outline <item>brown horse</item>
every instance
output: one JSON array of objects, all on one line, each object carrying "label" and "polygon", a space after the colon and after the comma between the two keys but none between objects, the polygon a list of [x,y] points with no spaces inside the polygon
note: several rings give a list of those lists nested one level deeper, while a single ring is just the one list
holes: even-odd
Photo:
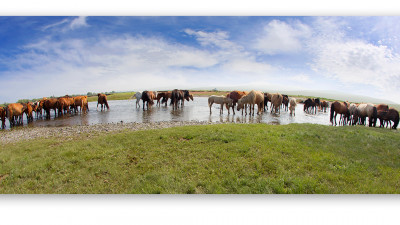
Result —
[{"label": "brown horse", "polygon": [[171,99],[172,93],[172,91],[167,91],[169,92],[165,92],[165,96],[161,99],[161,104],[165,104],[166,107],[168,103],[168,99]]},{"label": "brown horse", "polygon": [[[333,118],[336,126],[337,125],[336,120],[337,113],[338,114],[344,115],[344,120],[345,122],[346,118],[349,118],[349,112],[347,103],[343,102],[334,101],[331,105],[330,122],[331,122],[333,126]],[[344,121],[343,126],[345,123]]]},{"label": "brown horse", "polygon": [[268,93],[264,93],[264,111],[268,110],[268,102],[271,102],[272,94]]},{"label": "brown horse", "polygon": [[156,106],[161,106],[161,99],[164,98],[165,98],[166,94],[166,92],[158,92],[156,98],[157,101]]},{"label": "brown horse", "polygon": [[[385,123],[386,123],[386,128],[390,123],[390,127],[393,129],[397,129],[397,127],[399,123],[399,112],[395,109],[390,107],[388,111],[378,111],[382,114],[380,115],[382,118],[381,123],[381,127],[383,124],[383,128]],[[391,122],[393,121],[393,126],[391,126]],[[382,121],[383,119],[383,123]]]},{"label": "brown horse", "polygon": [[53,109],[55,113],[55,117],[57,115],[57,111],[56,111],[58,103],[57,104],[58,100],[56,98],[52,98],[50,99],[45,99],[43,104],[43,108],[46,113],[46,117],[49,118],[50,118],[50,110]]},{"label": "brown horse", "polygon": [[286,95],[282,94],[283,99],[282,100],[282,106],[284,107],[285,111],[288,111],[289,98],[288,95]]},{"label": "brown horse", "polygon": [[66,112],[70,113],[70,107],[72,102],[70,97],[66,96],[64,97],[59,97],[57,100],[57,104],[58,114],[61,115],[62,115]]},{"label": "brown horse", "polygon": [[276,94],[272,94],[271,101],[271,114],[274,108],[275,109],[275,113],[277,113],[279,109],[279,113],[280,115],[280,105],[281,105],[283,100],[283,96],[281,94],[277,93]]},{"label": "brown horse", "polygon": [[182,90],[174,89],[171,94],[171,100],[170,104],[173,105],[173,109],[178,109],[179,103],[179,101],[184,101],[184,94]]},{"label": "brown horse", "polygon": [[74,107],[75,113],[77,112],[78,108],[79,106],[80,108],[80,112],[86,113],[88,110],[88,105],[87,96],[77,96],[75,97],[74,98]]},{"label": "brown horse", "polygon": [[[246,92],[238,91],[234,90],[236,91],[233,91],[229,93],[228,93],[226,97],[227,97],[233,100],[232,107],[231,105],[232,109],[234,115],[235,113],[235,112],[234,108],[239,99],[240,99],[248,93]],[[229,112],[229,108],[227,108],[228,110]],[[228,107],[228,105],[225,106]]]},{"label": "brown horse", "polygon": [[10,127],[12,127],[16,125],[21,124],[23,125],[23,121],[22,118],[23,114],[26,110],[26,103],[25,105],[21,103],[12,103],[7,106],[7,110],[6,115],[10,123]]},{"label": "brown horse", "polygon": [[388,105],[384,104],[377,104],[379,105],[375,105],[377,109],[377,119],[379,119],[380,123],[380,127],[384,127],[384,125],[386,122],[386,114],[388,113],[389,109]]},{"label": "brown horse", "polygon": [[98,99],[97,108],[100,103],[101,107],[101,111],[103,111],[103,104],[104,106],[104,110],[106,106],[108,110],[109,108],[109,106],[107,100],[107,96],[104,94],[98,93]]},{"label": "brown horse", "polygon": [[320,109],[324,112],[326,112],[327,109],[329,104],[327,101],[322,101],[320,105],[321,105]]},{"label": "brown horse", "polygon": [[2,107],[0,107],[0,117],[2,124],[1,128],[4,129],[5,129],[5,124],[6,112],[6,108]]},{"label": "brown horse", "polygon": [[149,110],[149,106],[151,107],[154,103],[154,101],[152,100],[156,99],[156,97],[155,92],[151,91],[143,91],[142,94],[141,98],[143,102],[143,112],[145,109],[145,105],[147,105],[147,110]]},{"label": "brown horse", "polygon": [[26,114],[27,120],[28,123],[33,121],[33,112],[34,107],[32,105],[34,104],[31,102],[27,102],[29,103],[23,103],[23,104],[25,108],[24,113]]}]

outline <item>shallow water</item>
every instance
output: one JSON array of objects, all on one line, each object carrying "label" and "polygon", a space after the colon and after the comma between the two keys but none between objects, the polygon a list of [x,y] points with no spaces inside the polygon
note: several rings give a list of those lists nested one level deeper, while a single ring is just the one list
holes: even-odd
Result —
[{"label": "shallow water", "polygon": [[[154,106],[149,110],[143,111],[142,104],[140,108],[135,108],[136,99],[132,100],[121,100],[109,101],[110,110],[101,111],[100,108],[96,108],[97,102],[89,102],[89,107],[90,111],[86,114],[79,114],[66,115],[54,118],[54,111],[51,111],[51,119],[35,119],[32,123],[28,124],[24,115],[24,126],[35,127],[41,126],[54,127],[77,125],[89,125],[94,124],[139,122],[178,121],[203,121],[218,122],[251,123],[283,124],[298,123],[309,123],[329,125],[329,116],[328,112],[317,112],[317,114],[310,114],[303,112],[303,104],[298,104],[296,108],[296,116],[290,116],[289,111],[285,111],[281,107],[281,114],[272,113],[268,110],[261,115],[247,116],[237,111],[234,116],[231,111],[229,116],[225,107],[224,112],[221,116],[219,112],[220,106],[215,104],[212,107],[212,114],[210,115],[207,99],[207,97],[195,97],[194,100],[189,102],[185,101],[184,107],[174,111],[172,107],[163,105],[160,107]],[[6,119],[6,129],[9,129],[9,123]]]}]

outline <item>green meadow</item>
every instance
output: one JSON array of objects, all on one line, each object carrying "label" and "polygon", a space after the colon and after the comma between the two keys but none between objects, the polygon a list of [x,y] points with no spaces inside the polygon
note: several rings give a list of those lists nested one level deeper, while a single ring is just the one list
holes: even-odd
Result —
[{"label": "green meadow", "polygon": [[260,124],[221,124],[217,125],[189,126],[162,129],[139,131],[124,131],[119,133],[103,134],[90,138],[82,133],[68,139],[53,138],[32,140],[0,145],[0,193],[127,193],[145,193],[214,194],[218,193],[235,194],[277,194],[285,193],[308,194],[319,193],[323,194],[344,193],[400,193],[400,132],[395,130],[356,126],[337,127],[307,124],[274,125]]}]

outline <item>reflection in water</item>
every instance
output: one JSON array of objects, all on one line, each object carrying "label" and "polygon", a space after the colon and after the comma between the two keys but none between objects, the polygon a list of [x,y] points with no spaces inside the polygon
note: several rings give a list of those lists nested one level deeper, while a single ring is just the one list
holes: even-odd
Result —
[{"label": "reflection in water", "polygon": [[[214,113],[210,115],[208,106],[207,97],[196,97],[193,101],[185,102],[185,106],[174,110],[169,106],[164,106],[158,107],[154,105],[151,109],[143,111],[142,107],[137,109],[135,106],[135,100],[127,100],[109,101],[110,110],[102,110],[96,108],[97,102],[89,102],[90,111],[86,114],[79,113],[55,118],[53,110],[51,119],[35,119],[28,126],[24,115],[24,126],[34,127],[39,126],[58,126],[85,125],[103,123],[118,123],[122,121],[125,123],[132,122],[140,122],[175,121],[204,121],[215,122],[248,123],[286,124],[293,123],[312,123],[329,125],[329,112],[319,112],[316,114],[308,114],[303,111],[303,104],[298,104],[296,108],[296,116],[290,116],[289,112],[282,109],[280,114],[270,113],[270,110],[259,115],[255,114],[254,116],[244,115],[237,111],[235,115],[231,113],[228,115],[225,109],[224,114]],[[220,105],[214,105],[212,111],[218,112]],[[9,125],[5,128],[8,129]]]}]

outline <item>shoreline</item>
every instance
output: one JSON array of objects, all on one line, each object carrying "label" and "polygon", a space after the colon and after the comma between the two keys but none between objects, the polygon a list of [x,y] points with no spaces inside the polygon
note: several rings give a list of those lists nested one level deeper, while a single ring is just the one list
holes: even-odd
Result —
[{"label": "shoreline", "polygon": [[230,122],[219,122],[197,121],[158,121],[160,122],[138,123],[139,122],[121,123],[93,124],[91,125],[78,125],[58,127],[26,127],[18,129],[6,130],[0,132],[0,143],[3,144],[16,143],[20,141],[24,141],[29,140],[40,138],[49,138],[60,137],[72,139],[72,137],[82,134],[87,134],[86,137],[89,138],[95,135],[106,133],[113,133],[122,131],[126,130],[133,131],[157,129],[161,129],[181,126],[202,125],[221,124]]}]

